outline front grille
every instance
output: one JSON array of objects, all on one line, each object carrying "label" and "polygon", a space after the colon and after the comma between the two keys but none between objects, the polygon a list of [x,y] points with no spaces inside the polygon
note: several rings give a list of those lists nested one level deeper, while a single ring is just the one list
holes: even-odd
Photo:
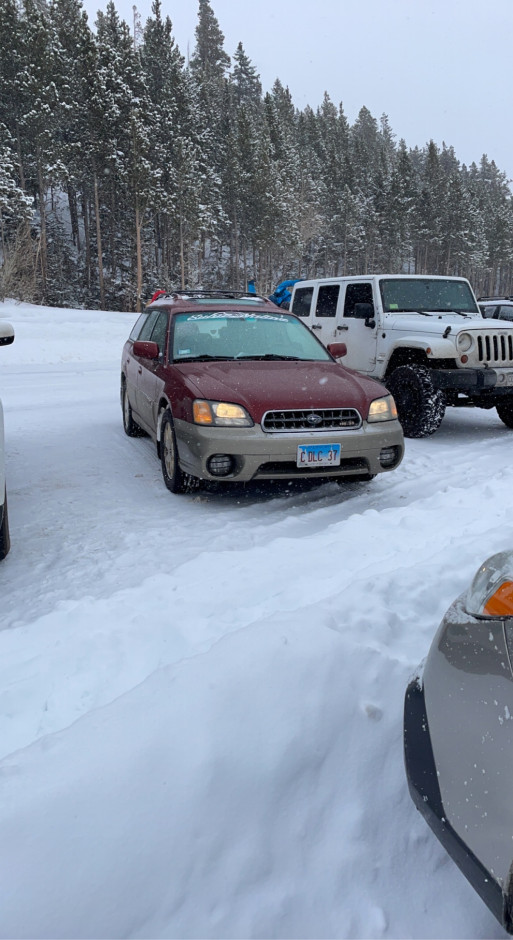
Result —
[{"label": "front grille", "polygon": [[261,421],[262,430],[270,432],[319,431],[353,429],[360,427],[362,423],[360,415],[356,409],[350,408],[333,408],[311,409],[272,411],[267,412]]},{"label": "front grille", "polygon": [[513,333],[487,331],[486,333],[481,333],[477,335],[477,349],[479,362],[485,362],[494,365],[501,365],[513,363]]},{"label": "front grille", "polygon": [[261,464],[256,472],[255,477],[263,476],[297,476],[320,475],[324,476],[339,475],[343,472],[369,472],[369,466],[367,461],[363,458],[346,458],[341,460],[340,465],[332,467],[312,468],[299,468],[295,462],[291,461],[281,461],[268,462]]}]

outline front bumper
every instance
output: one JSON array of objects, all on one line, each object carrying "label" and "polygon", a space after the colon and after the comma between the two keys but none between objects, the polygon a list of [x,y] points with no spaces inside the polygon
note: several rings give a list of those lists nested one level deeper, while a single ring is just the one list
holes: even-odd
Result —
[{"label": "front bumper", "polygon": [[513,368],[499,368],[461,369],[431,369],[431,376],[435,387],[444,391],[453,391],[467,394],[470,398],[489,397],[500,398],[513,395]]},{"label": "front bumper", "polygon": [[413,801],[445,848],[500,923],[509,933],[513,932],[513,681],[510,664],[511,639],[507,640],[507,627],[503,621],[479,621],[466,615],[460,598],[448,611],[434,640],[421,677],[413,680],[407,688],[404,713],[404,759],[409,788]]},{"label": "front bumper", "polygon": [[[401,461],[404,453],[404,442],[402,430],[398,421],[390,421],[373,424],[364,423],[360,429],[340,431],[277,433],[264,433],[259,425],[247,428],[205,427],[175,419],[174,424],[181,467],[186,472],[200,479],[235,481],[245,482],[256,479],[297,478],[338,478],[380,473],[395,469]],[[303,469],[296,466],[297,448],[299,444],[341,443],[341,466]],[[232,456],[234,467],[230,474],[221,478],[210,473],[208,467],[209,458],[219,454]],[[396,458],[392,466],[381,466],[380,457],[382,449],[396,447]]]}]

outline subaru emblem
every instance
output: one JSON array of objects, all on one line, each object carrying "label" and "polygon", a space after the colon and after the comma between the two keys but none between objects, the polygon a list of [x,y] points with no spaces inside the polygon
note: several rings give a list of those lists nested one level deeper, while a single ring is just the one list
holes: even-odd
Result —
[{"label": "subaru emblem", "polygon": [[322,422],[322,418],[318,414],[312,413],[308,415],[307,420],[308,424],[312,426],[312,427],[317,426]]}]

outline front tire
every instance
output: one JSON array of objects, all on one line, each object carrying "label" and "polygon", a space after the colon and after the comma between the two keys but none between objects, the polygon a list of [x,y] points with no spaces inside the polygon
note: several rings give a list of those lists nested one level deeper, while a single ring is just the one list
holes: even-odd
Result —
[{"label": "front tire", "polygon": [[2,517],[2,521],[0,527],[0,560],[4,560],[10,549],[10,538],[8,518],[7,495],[5,491]]},{"label": "front tire", "polygon": [[127,435],[131,437],[141,436],[141,429],[133,419],[132,410],[130,404],[126,385],[126,381],[123,380],[121,388],[121,398],[122,404],[123,424],[124,430]]},{"label": "front tire", "polygon": [[513,428],[513,402],[509,399],[503,401],[496,405],[497,414],[503,423],[509,428]]},{"label": "front tire", "polygon": [[188,489],[188,478],[180,468],[176,440],[171,412],[166,410],[162,418],[160,436],[160,453],[162,473],[165,485],[171,492],[176,494],[183,493]]},{"label": "front tire", "polygon": [[446,402],[442,391],[434,387],[430,371],[426,366],[410,364],[397,367],[385,380],[386,386],[393,396],[397,407],[399,420],[402,426],[404,435],[410,438],[421,438],[431,435],[439,428],[445,413]]}]

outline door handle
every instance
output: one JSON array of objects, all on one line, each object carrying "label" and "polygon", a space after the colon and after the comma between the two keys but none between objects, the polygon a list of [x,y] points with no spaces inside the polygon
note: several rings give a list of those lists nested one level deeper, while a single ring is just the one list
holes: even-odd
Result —
[{"label": "door handle", "polygon": [[347,324],[345,325],[341,325],[337,326],[337,330],[340,331],[346,331],[348,330],[348,326]]},{"label": "door handle", "polygon": [[314,324],[312,327],[313,330],[318,330],[322,329],[322,326],[318,324]]},{"label": "door handle", "polygon": [[142,367],[139,367],[138,372],[139,375],[142,374]]}]

